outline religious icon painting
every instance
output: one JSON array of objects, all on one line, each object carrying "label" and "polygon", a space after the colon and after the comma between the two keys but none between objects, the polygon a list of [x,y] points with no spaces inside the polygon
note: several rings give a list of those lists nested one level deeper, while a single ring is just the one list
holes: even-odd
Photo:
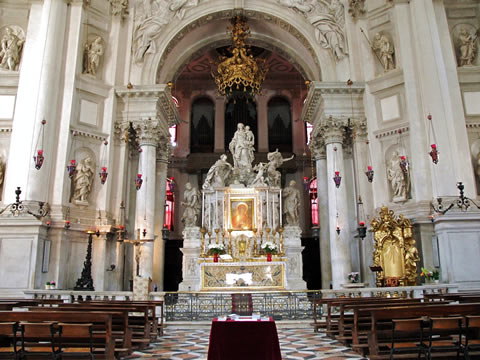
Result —
[{"label": "religious icon painting", "polygon": [[251,199],[231,199],[230,205],[231,223],[231,228],[234,230],[252,230],[254,223],[253,218],[254,210],[254,202],[253,198]]}]

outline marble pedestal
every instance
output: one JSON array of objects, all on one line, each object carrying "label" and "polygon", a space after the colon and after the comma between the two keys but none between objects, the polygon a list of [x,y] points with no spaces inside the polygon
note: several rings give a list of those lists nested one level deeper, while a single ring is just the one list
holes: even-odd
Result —
[{"label": "marble pedestal", "polygon": [[286,290],[306,290],[306,283],[303,279],[303,268],[302,251],[304,247],[301,244],[301,230],[299,226],[285,226],[283,232],[285,257],[287,258],[286,281]]},{"label": "marble pedestal", "polygon": [[179,291],[199,291],[201,287],[200,267],[198,262],[201,250],[201,238],[200,227],[186,227],[182,233],[184,239],[182,251],[183,255],[182,274],[183,280],[179,285]]}]

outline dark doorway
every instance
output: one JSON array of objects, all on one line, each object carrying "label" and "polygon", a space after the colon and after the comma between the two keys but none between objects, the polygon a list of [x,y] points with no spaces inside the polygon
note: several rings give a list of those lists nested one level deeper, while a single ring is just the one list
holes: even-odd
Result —
[{"label": "dark doorway", "polygon": [[178,291],[179,284],[182,280],[182,264],[183,254],[180,250],[183,246],[183,240],[170,240],[170,239],[166,241],[165,248],[164,278],[164,291]]},{"label": "dark doorway", "polygon": [[318,238],[312,238],[302,238],[301,242],[305,249],[302,251],[303,269],[303,280],[306,281],[308,290],[317,290],[322,288],[320,265],[320,255],[319,242]]}]

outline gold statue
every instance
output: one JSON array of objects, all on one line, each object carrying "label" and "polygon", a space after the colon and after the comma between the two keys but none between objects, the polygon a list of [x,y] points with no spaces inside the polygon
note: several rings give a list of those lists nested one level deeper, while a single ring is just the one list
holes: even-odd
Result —
[{"label": "gold statue", "polygon": [[415,240],[413,239],[411,222],[402,215],[397,218],[394,217],[394,212],[386,207],[382,207],[379,218],[371,220],[371,230],[374,234],[375,248],[373,256],[373,267],[382,267],[382,270],[376,272],[377,276],[377,286],[399,286],[416,285],[417,275],[417,267],[416,263],[420,260],[417,248],[415,246]]}]

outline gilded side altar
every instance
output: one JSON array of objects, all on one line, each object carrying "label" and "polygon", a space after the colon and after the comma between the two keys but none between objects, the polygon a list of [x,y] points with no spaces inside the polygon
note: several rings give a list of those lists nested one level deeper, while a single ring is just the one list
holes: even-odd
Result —
[{"label": "gilded side altar", "polygon": [[376,282],[378,287],[405,286],[416,285],[417,279],[417,267],[416,263],[420,260],[417,249],[415,245],[416,241],[413,238],[411,222],[402,215],[395,217],[394,212],[386,207],[382,207],[378,219],[374,218],[371,222],[371,230],[374,234],[374,244],[373,267],[380,269],[376,274]]}]

